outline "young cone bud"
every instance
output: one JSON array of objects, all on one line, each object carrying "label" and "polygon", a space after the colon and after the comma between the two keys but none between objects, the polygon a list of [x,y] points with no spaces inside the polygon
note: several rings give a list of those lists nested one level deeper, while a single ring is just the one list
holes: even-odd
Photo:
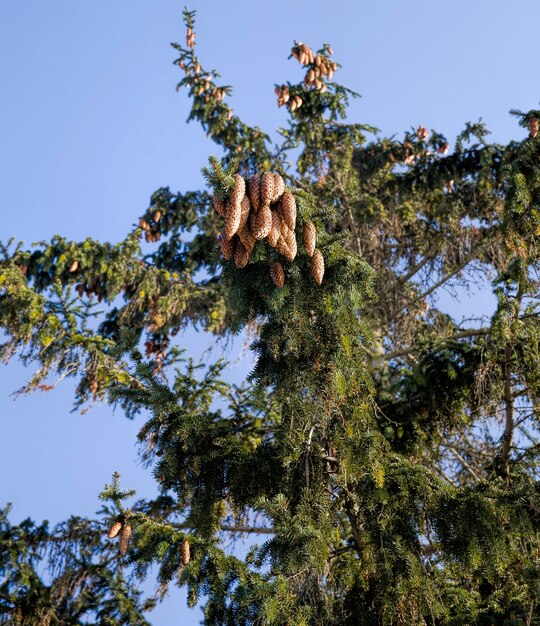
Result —
[{"label": "young cone bud", "polygon": [[265,204],[257,214],[253,214],[251,222],[251,231],[256,240],[261,240],[268,236],[272,227],[272,213],[269,204]]},{"label": "young cone bud", "polygon": [[248,180],[247,191],[252,208],[256,213],[259,209],[260,205],[260,177],[257,173]]},{"label": "young cone bud", "polygon": [[231,198],[227,203],[227,211],[225,219],[225,225],[224,234],[226,239],[231,239],[233,235],[237,232],[240,225],[241,219],[241,203],[239,202],[235,204],[231,202]]},{"label": "young cone bud", "polygon": [[290,192],[286,192],[282,194],[281,203],[281,212],[284,220],[290,230],[294,230],[296,225],[296,204],[294,196]]},{"label": "young cone bud", "polygon": [[225,260],[230,260],[233,256],[235,244],[235,240],[232,238],[227,240],[223,233],[220,237],[220,241],[222,254]]},{"label": "young cone bud", "polygon": [[284,271],[282,265],[277,261],[270,266],[270,275],[275,285],[280,288],[284,288],[285,276]]},{"label": "young cone bud", "polygon": [[272,226],[269,234],[268,235],[268,242],[270,246],[275,248],[278,240],[281,235],[281,219],[278,213],[272,210]]},{"label": "young cone bud", "polygon": [[123,555],[127,552],[131,538],[132,532],[131,526],[128,523],[122,526],[120,533],[120,554]]},{"label": "young cone bud", "polygon": [[315,225],[311,222],[304,224],[303,233],[303,244],[306,251],[309,257],[312,257],[314,253],[316,245],[316,230]]},{"label": "young cone bud", "polygon": [[234,251],[234,261],[237,268],[240,269],[244,268],[249,262],[249,253],[243,243],[240,241],[236,243]]},{"label": "young cone bud", "polygon": [[285,190],[285,184],[283,178],[279,174],[275,173],[273,174],[274,182],[274,192],[272,202],[276,202],[283,194]]},{"label": "young cone bud", "polygon": [[262,175],[260,185],[260,201],[262,205],[268,204],[271,202],[274,195],[274,178],[272,173],[266,173]]},{"label": "young cone bud", "polygon": [[189,564],[190,560],[190,545],[188,541],[187,540],[183,540],[180,546],[180,554],[181,562],[183,566],[187,566]]},{"label": "young cone bud", "polygon": [[123,524],[121,520],[122,519],[117,518],[114,523],[113,523],[109,529],[108,534],[108,538],[111,539],[115,538],[119,533],[122,528]]},{"label": "young cone bud", "polygon": [[319,249],[315,249],[314,253],[311,259],[311,274],[316,284],[320,286],[322,283],[323,278],[325,269],[324,262],[324,258],[322,254]]}]

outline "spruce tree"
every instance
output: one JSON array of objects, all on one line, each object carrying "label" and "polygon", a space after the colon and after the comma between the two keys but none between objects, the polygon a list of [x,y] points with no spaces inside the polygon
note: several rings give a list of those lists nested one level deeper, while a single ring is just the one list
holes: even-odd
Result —
[{"label": "spruce tree", "polygon": [[[443,134],[420,127],[405,132],[402,139],[384,138],[373,127],[347,121],[347,104],[356,94],[333,80],[339,68],[327,43],[317,50],[295,41],[290,57],[305,70],[304,82],[276,84],[277,104],[288,108],[289,123],[275,146],[261,129],[244,124],[225,101],[231,89],[218,83],[218,72],[205,70],[196,52],[194,13],[185,10],[186,44],[174,46],[183,87],[193,101],[190,119],[198,122],[224,153],[206,164],[207,189],[179,193],[161,187],[152,195],[149,208],[121,243],[71,242],[59,236],[31,251],[12,243],[3,246],[0,267],[0,324],[6,335],[0,354],[5,360],[15,355],[38,368],[25,389],[43,388],[53,376],[76,376],[78,407],[95,397],[147,418],[138,435],[144,459],[160,486],[157,499],[137,502],[116,475],[100,496],[105,504],[97,521],[72,519],[52,531],[29,520],[14,528],[4,512],[0,521],[0,620],[16,624],[147,623],[144,614],[153,601],[142,602],[134,582],[157,563],[161,596],[172,583],[187,586],[189,605],[202,604],[207,625],[533,624],[540,616],[540,491],[537,474],[540,445],[537,421],[540,386],[538,282],[540,221],[539,110],[513,112],[529,136],[505,146],[488,143],[483,124],[467,124],[452,146]],[[225,337],[250,331],[256,365],[243,386],[223,382],[224,361],[202,365],[185,358],[173,339],[188,324]],[[459,295],[488,275],[498,304],[492,318],[467,325],[437,307],[436,294],[444,287]],[[248,532],[262,539],[242,558],[230,553],[229,537]],[[40,576],[38,563],[45,558],[50,576]]]}]

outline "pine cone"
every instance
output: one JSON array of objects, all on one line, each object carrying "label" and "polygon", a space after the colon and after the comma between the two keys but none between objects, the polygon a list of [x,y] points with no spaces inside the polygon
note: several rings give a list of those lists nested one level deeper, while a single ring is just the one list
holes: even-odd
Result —
[{"label": "pine cone", "polygon": [[226,215],[226,206],[224,202],[215,194],[213,196],[213,204],[215,209],[217,213],[223,217],[227,216]]},{"label": "pine cone", "polygon": [[286,257],[288,261],[292,262],[295,258],[297,254],[297,244],[296,237],[294,231],[289,231],[288,237],[286,237],[285,241],[289,249],[289,253]]},{"label": "pine cone", "polygon": [[74,260],[71,265],[69,269],[69,272],[73,273],[73,272],[77,271],[78,267],[78,261],[76,260]]},{"label": "pine cone", "polygon": [[285,184],[282,177],[279,174],[275,173],[273,174],[274,182],[274,194],[271,202],[276,202],[281,197],[285,190]]},{"label": "pine cone", "polygon": [[282,194],[281,203],[281,211],[283,218],[289,229],[294,231],[296,224],[296,204],[294,196],[290,192],[286,192]]},{"label": "pine cone", "polygon": [[425,127],[421,126],[419,126],[416,131],[416,134],[419,140],[424,141],[426,140],[429,134],[429,132]]},{"label": "pine cone", "polygon": [[117,517],[115,521],[111,526],[109,529],[108,534],[108,538],[111,539],[115,538],[119,533],[122,528],[123,524],[121,517]]},{"label": "pine cone", "polygon": [[259,211],[260,203],[260,177],[257,173],[248,180],[247,188],[250,201],[252,207],[255,212]]},{"label": "pine cone", "polygon": [[316,244],[316,230],[315,225],[311,222],[304,224],[303,233],[303,244],[306,251],[309,257],[312,257],[314,253]]},{"label": "pine cone", "polygon": [[183,540],[180,546],[180,553],[181,563],[183,566],[187,566],[189,564],[190,560],[190,546],[189,541],[185,539],[186,540]]},{"label": "pine cone", "polygon": [[245,181],[241,175],[235,174],[233,177],[235,181],[235,185],[232,191],[230,198],[232,204],[240,204],[245,195],[246,187]]},{"label": "pine cone", "polygon": [[235,238],[226,239],[223,233],[220,237],[220,241],[222,254],[225,260],[229,261],[232,257],[234,252],[235,242]]},{"label": "pine cone", "polygon": [[[95,379],[91,381],[89,385],[89,390],[92,394],[96,394],[99,388],[99,384],[98,383]],[[86,295],[92,295],[90,294],[92,293],[88,294]]]},{"label": "pine cone", "polygon": [[284,287],[285,276],[283,268],[281,264],[277,261],[270,266],[270,275],[275,285],[280,288]]},{"label": "pine cone", "polygon": [[539,118],[534,117],[529,119],[529,125],[530,135],[533,139],[534,138],[538,135],[540,123],[538,119]]},{"label": "pine cone", "polygon": [[251,222],[251,231],[256,240],[261,240],[268,236],[272,227],[272,213],[269,205],[264,205],[257,214],[253,214]]},{"label": "pine cone", "polygon": [[249,253],[243,243],[239,241],[235,246],[234,255],[234,261],[237,268],[240,269],[244,268],[249,262]]},{"label": "pine cone", "polygon": [[237,234],[238,237],[246,249],[248,253],[248,255],[251,254],[256,242],[256,240],[249,228],[248,224],[246,224],[240,228]]},{"label": "pine cone", "polygon": [[275,248],[278,240],[281,235],[281,219],[278,213],[274,211],[271,212],[272,218],[272,226],[269,234],[268,235],[268,242],[270,246]]},{"label": "pine cone", "polygon": [[241,217],[241,203],[239,202],[235,204],[231,202],[231,198],[227,203],[227,211],[225,219],[225,224],[224,235],[227,240],[231,239],[236,232],[237,232],[240,225]]},{"label": "pine cone", "polygon": [[127,552],[131,538],[132,532],[131,526],[128,524],[124,524],[120,531],[120,554],[123,555]]},{"label": "pine cone", "polygon": [[316,284],[320,286],[322,283],[323,278],[325,269],[324,262],[324,258],[322,254],[319,249],[315,249],[314,253],[311,259],[311,274]]},{"label": "pine cone", "polygon": [[266,173],[262,175],[260,185],[260,201],[262,205],[269,204],[272,200],[274,193],[274,178],[272,173]]},{"label": "pine cone", "polygon": [[239,227],[238,232],[243,229],[248,222],[248,218],[250,213],[250,208],[251,208],[249,199],[246,194],[241,201],[241,218]]},{"label": "pine cone", "polygon": [[289,231],[289,235],[285,237],[282,235],[278,240],[276,245],[276,249],[285,257],[287,261],[292,262],[296,256],[297,252],[297,246],[296,239],[294,235],[293,231]]}]

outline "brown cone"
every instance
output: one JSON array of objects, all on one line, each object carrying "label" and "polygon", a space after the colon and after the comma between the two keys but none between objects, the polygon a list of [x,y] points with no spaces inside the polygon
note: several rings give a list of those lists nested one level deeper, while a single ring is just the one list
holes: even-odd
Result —
[{"label": "brown cone", "polygon": [[538,135],[540,123],[538,119],[539,118],[530,118],[529,121],[529,128],[531,137],[534,138]]},{"label": "brown cone", "polygon": [[214,207],[218,214],[224,217],[226,216],[226,206],[224,202],[215,194],[213,196],[213,203]]},{"label": "brown cone", "polygon": [[120,533],[120,554],[123,555],[127,552],[132,534],[132,530],[130,524],[126,524],[121,527]]},{"label": "brown cone", "polygon": [[121,520],[117,518],[114,523],[113,523],[109,529],[108,534],[108,538],[111,539],[115,538],[119,533],[122,528],[123,524]]},{"label": "brown cone", "polygon": [[288,261],[293,261],[297,254],[297,244],[296,237],[294,231],[289,231],[289,235],[285,239],[289,252],[289,253],[286,257]]},{"label": "brown cone", "polygon": [[235,181],[235,185],[232,191],[230,198],[232,204],[240,204],[245,195],[246,186],[245,181],[241,175],[235,174],[233,177]]},{"label": "brown cone", "polygon": [[316,244],[316,230],[315,225],[311,222],[304,224],[303,233],[303,244],[306,251],[309,257],[312,257],[314,253]]},{"label": "brown cone", "polygon": [[249,199],[246,194],[241,201],[241,218],[239,227],[238,232],[240,232],[248,222],[248,219],[250,211],[250,203]]},{"label": "brown cone", "polygon": [[255,238],[251,232],[247,223],[239,229],[237,235],[241,242],[244,246],[249,254],[251,254],[256,242]]},{"label": "brown cone", "polygon": [[259,211],[260,203],[260,177],[257,173],[248,180],[247,188],[250,201],[252,207],[255,212]]},{"label": "brown cone", "polygon": [[183,566],[187,566],[189,564],[190,560],[190,545],[188,540],[183,540],[180,546],[180,554],[181,562]]},{"label": "brown cone", "polygon": [[311,259],[311,274],[316,284],[320,286],[322,284],[325,268],[324,262],[324,258],[322,254],[319,249],[315,249],[314,253]]},{"label": "brown cone", "polygon": [[282,177],[279,174],[275,173],[273,174],[274,182],[274,192],[272,202],[276,202],[283,194],[285,190],[285,184]]},{"label": "brown cone", "polygon": [[234,252],[235,242],[235,238],[226,239],[223,233],[220,237],[220,241],[222,254],[225,260],[229,261],[232,257]]},{"label": "brown cone", "polygon": [[240,225],[241,219],[241,203],[239,202],[236,204],[232,203],[230,199],[227,203],[227,211],[225,219],[225,224],[224,235],[226,239],[231,239],[233,235],[237,232]]},{"label": "brown cone", "polygon": [[281,212],[284,219],[289,229],[294,231],[296,224],[296,204],[294,196],[290,192],[286,192],[282,194],[281,203]]},{"label": "brown cone", "polygon": [[235,246],[234,253],[234,261],[237,268],[240,269],[244,268],[249,262],[249,253],[243,243],[239,241]]},{"label": "brown cone", "polygon": [[277,261],[270,266],[270,275],[275,285],[280,288],[284,287],[285,276],[283,268],[281,264]]},{"label": "brown cone", "polygon": [[281,219],[278,213],[274,211],[271,212],[272,218],[272,226],[269,234],[268,235],[268,242],[271,246],[275,248],[278,240],[281,235]]},{"label": "brown cone", "polygon": [[266,173],[262,175],[260,186],[260,197],[261,205],[269,204],[272,200],[274,193],[274,179],[272,173]]},{"label": "brown cone", "polygon": [[268,204],[261,208],[257,214],[254,214],[251,223],[251,231],[256,240],[261,240],[268,236],[272,227],[272,213]]},{"label": "brown cone", "polygon": [[78,261],[76,260],[74,260],[71,265],[69,269],[69,272],[73,273],[74,272],[78,269]]}]

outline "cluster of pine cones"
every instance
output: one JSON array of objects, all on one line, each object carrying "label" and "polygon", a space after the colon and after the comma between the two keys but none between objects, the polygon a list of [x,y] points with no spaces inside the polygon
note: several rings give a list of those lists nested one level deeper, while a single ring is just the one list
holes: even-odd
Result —
[{"label": "cluster of pine cones", "polygon": [[[270,246],[274,248],[291,263],[297,255],[296,224],[296,202],[293,194],[285,190],[285,185],[282,177],[274,172],[253,175],[247,182],[238,174],[234,175],[234,188],[227,198],[222,199],[214,193],[213,200],[215,209],[226,220],[220,240],[222,253],[225,260],[233,259],[237,268],[242,269],[248,264],[251,253],[257,240],[267,239]],[[316,229],[311,221],[303,226],[303,245],[311,261],[311,274],[316,283],[321,285],[324,273],[324,259],[322,253],[316,247]],[[284,287],[285,277],[283,266],[278,260],[270,265],[270,275],[274,283],[280,288]]]},{"label": "cluster of pine cones", "polygon": [[[124,515],[118,515],[108,531],[108,539],[115,539],[118,535],[120,542],[120,554],[123,555],[127,552],[132,534],[132,529],[129,523],[125,519]],[[189,541],[185,538],[180,545],[180,556],[181,568],[189,564],[191,553]]]},{"label": "cluster of pine cones", "polygon": [[[300,64],[308,67],[304,80],[304,85],[308,88],[312,88],[323,94],[327,89],[327,84],[322,81],[325,76],[330,81],[338,67],[338,65],[323,54],[314,54],[310,47],[304,43],[299,43],[291,49],[292,56],[298,60]],[[301,107],[303,103],[302,98],[298,95],[291,96],[289,85],[275,86],[275,92],[278,97],[278,106],[287,105],[291,112]],[[330,55],[334,53],[330,47],[326,47],[325,50]]]}]

